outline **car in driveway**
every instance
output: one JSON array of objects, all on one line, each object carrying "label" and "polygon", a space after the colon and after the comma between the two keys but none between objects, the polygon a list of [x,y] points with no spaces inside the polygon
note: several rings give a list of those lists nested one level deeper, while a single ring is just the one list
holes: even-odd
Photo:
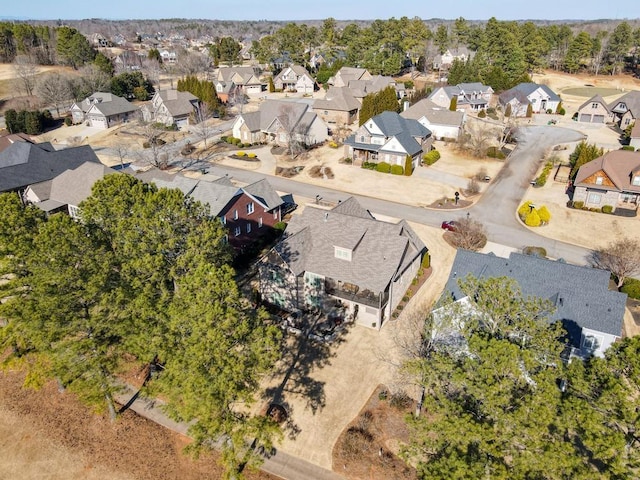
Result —
[{"label": "car in driveway", "polygon": [[449,220],[447,221],[443,221],[441,225],[441,228],[448,231],[456,231],[457,222],[453,220]]}]

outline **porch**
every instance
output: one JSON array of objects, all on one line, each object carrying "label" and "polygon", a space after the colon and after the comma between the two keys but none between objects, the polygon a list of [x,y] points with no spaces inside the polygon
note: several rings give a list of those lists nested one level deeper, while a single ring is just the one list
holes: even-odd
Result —
[{"label": "porch", "polygon": [[326,294],[339,299],[375,308],[379,310],[386,306],[389,298],[389,292],[384,292],[376,293],[366,289],[362,289],[358,286],[353,284],[332,279],[325,278],[325,290]]}]

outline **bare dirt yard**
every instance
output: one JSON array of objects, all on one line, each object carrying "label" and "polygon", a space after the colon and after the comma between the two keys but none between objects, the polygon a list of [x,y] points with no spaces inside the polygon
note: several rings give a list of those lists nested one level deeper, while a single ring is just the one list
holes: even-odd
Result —
[{"label": "bare dirt yard", "polygon": [[[20,372],[0,371],[0,479],[31,480],[35,478],[46,478],[52,480],[101,480],[106,478],[116,480],[200,480],[221,478],[222,472],[215,455],[202,455],[197,461],[182,453],[189,440],[126,410],[114,425],[104,416],[94,414],[76,400],[71,394],[58,392],[56,385],[52,382],[39,391],[23,389],[22,384],[24,377]],[[246,477],[255,480],[275,480],[275,477],[262,472],[250,473]]]}]

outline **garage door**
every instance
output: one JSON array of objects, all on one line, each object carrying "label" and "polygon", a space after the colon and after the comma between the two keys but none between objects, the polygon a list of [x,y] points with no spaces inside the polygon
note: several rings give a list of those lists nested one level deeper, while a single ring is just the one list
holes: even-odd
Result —
[{"label": "garage door", "polygon": [[589,123],[591,122],[591,115],[589,114],[581,114],[580,117],[580,122],[584,122]]},{"label": "garage door", "polygon": [[104,129],[108,128],[107,121],[106,123],[106,118],[102,117],[103,118],[97,117],[92,117],[90,120],[90,126]]},{"label": "garage door", "polygon": [[183,127],[188,125],[188,118],[183,118],[181,119],[176,119],[176,126],[179,128]]},{"label": "garage door", "polygon": [[592,123],[604,123],[605,121],[605,116],[603,115],[594,115],[592,121]]}]

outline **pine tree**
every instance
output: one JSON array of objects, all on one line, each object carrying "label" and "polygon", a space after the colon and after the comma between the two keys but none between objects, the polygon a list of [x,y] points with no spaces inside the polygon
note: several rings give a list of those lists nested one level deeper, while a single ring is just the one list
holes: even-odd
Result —
[{"label": "pine tree", "polygon": [[449,109],[451,111],[456,111],[457,109],[457,96],[454,95],[451,99]]},{"label": "pine tree", "polygon": [[528,103],[527,105],[526,116],[527,118],[531,118],[533,114],[533,108],[531,103]]},{"label": "pine tree", "polygon": [[405,160],[404,175],[407,176],[411,176],[413,172],[413,160],[411,156],[407,155]]}]

